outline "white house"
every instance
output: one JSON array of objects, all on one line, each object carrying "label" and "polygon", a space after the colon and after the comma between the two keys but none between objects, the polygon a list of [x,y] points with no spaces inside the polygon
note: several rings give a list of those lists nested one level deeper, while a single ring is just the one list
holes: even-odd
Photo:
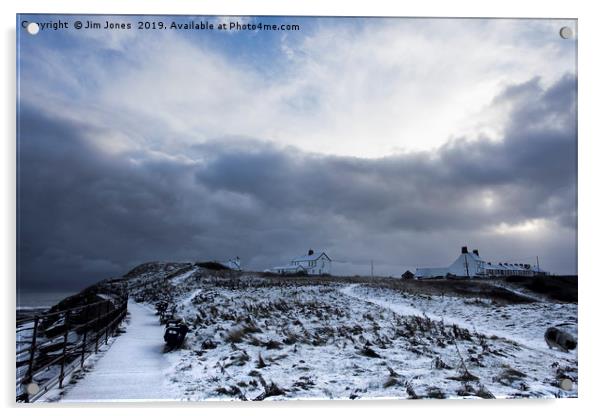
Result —
[{"label": "white house", "polygon": [[314,252],[311,248],[306,255],[292,259],[289,264],[283,266],[279,266],[266,270],[274,273],[285,274],[306,273],[309,275],[319,275],[330,274],[331,270],[331,263],[332,261],[325,252]]},{"label": "white house", "polygon": [[468,251],[467,247],[462,247],[460,256],[448,267],[440,267],[416,268],[416,278],[457,277],[467,277],[471,278],[509,276],[533,276],[539,274],[547,274],[535,266],[523,263],[495,262],[487,261],[481,258],[478,250]]},{"label": "white house", "polygon": [[289,265],[278,266],[265,270],[266,272],[270,272],[280,274],[288,274],[307,273],[307,270],[301,266],[297,265],[287,264]]}]

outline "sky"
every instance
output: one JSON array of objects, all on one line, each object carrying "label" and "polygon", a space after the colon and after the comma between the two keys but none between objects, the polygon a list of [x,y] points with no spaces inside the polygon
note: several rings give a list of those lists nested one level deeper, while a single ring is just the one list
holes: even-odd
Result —
[{"label": "sky", "polygon": [[[259,270],[283,264],[310,249],[325,251],[333,260],[333,274],[369,274],[371,261],[376,275],[398,276],[409,268],[450,265],[464,245],[477,249],[486,260],[534,263],[538,255],[542,268],[558,274],[577,274],[577,38],[561,39],[558,31],[565,25],[577,30],[574,20],[244,17],[21,15],[17,19],[42,23],[69,22],[69,30],[44,29],[34,36],[18,29],[18,288],[22,291],[79,289],[106,277],[115,277],[146,261],[225,260],[239,255],[244,269]],[[188,23],[297,24],[299,31],[137,30],[138,21]],[[76,20],[132,24],[132,30],[72,29]]]}]

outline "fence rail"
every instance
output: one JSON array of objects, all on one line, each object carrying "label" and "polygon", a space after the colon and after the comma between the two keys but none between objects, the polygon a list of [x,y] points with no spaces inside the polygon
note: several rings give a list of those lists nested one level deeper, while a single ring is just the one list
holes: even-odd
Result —
[{"label": "fence rail", "polygon": [[111,292],[111,298],[55,312],[41,314],[17,321],[16,336],[17,343],[16,352],[16,400],[22,402],[34,402],[57,385],[62,388],[66,377],[78,368],[82,369],[87,358],[98,352],[99,345],[103,343],[107,344],[109,339],[116,331],[127,313],[128,291],[121,289]]}]

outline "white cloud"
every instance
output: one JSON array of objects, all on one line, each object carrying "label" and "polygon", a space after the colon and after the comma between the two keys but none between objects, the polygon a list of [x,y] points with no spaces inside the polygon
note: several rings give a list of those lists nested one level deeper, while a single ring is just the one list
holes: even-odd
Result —
[{"label": "white cloud", "polygon": [[[276,61],[242,63],[218,48],[194,43],[175,32],[156,34],[141,33],[135,38],[115,32],[108,36],[105,47],[123,52],[124,58],[109,63],[92,52],[75,58],[58,51],[47,52],[46,60],[52,65],[52,86],[48,88],[48,78],[37,83],[36,93],[58,105],[55,110],[120,130],[118,137],[130,146],[152,147],[167,152],[178,152],[179,144],[203,141],[218,137],[239,136],[257,137],[312,152],[363,157],[378,157],[400,152],[428,149],[442,145],[451,137],[485,135],[498,139],[508,116],[500,105],[490,106],[492,99],[508,85],[540,76],[544,86],[549,85],[567,71],[575,71],[573,59],[574,46],[558,37],[557,27],[573,22],[514,20],[459,20],[373,19],[360,27],[356,22],[329,20],[319,21],[318,29],[281,36]],[[61,83],[77,93],[75,97],[65,95],[60,91]],[[57,63],[65,61],[78,68],[66,66],[56,71]],[[269,71],[265,66],[277,64],[281,71]]]}]

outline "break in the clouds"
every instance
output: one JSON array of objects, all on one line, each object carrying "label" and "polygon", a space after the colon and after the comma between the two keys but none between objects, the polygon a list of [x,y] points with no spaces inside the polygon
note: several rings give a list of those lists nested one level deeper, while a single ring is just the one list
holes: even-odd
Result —
[{"label": "break in the clouds", "polygon": [[416,266],[446,265],[464,244],[479,248],[485,258],[528,260],[539,254],[543,267],[557,273],[576,273],[576,99],[575,42],[560,39],[556,21],[518,20],[326,19],[302,18],[300,32],[229,34],[130,33],[76,37],[68,33],[48,33],[20,40],[19,137],[19,283],[22,288],[79,287],[99,279],[120,274],[143,261],[242,258],[244,267],[259,270],[284,262],[310,247],[327,251],[335,261],[334,273],[367,273],[372,259],[378,274],[397,275]]}]

